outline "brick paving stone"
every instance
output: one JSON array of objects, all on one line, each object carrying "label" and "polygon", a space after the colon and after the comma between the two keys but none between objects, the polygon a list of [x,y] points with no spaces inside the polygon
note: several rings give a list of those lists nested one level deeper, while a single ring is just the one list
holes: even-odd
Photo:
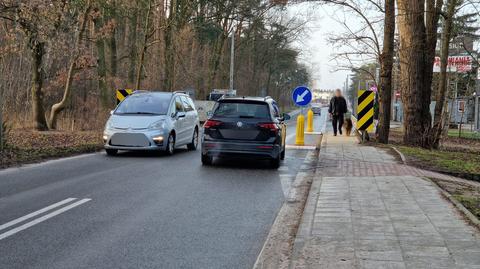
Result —
[{"label": "brick paving stone", "polygon": [[307,203],[307,207],[295,243],[291,268],[480,268],[480,237],[477,230],[466,223],[455,207],[442,197],[437,188],[422,177],[433,177],[447,180],[462,181],[461,179],[408,166],[400,163],[384,149],[359,145],[354,138],[336,137],[326,135],[323,142],[317,172]]}]

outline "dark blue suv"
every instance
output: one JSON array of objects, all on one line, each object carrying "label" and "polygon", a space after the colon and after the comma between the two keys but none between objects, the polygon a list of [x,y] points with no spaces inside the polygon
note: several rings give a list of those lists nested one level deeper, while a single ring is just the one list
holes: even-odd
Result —
[{"label": "dark blue suv", "polygon": [[279,109],[274,100],[270,97],[228,97],[219,100],[214,109],[211,116],[204,124],[204,132],[202,140],[202,163],[205,165],[211,165],[214,157],[221,157],[234,156],[239,157],[244,156],[270,160],[271,166],[277,169],[285,156],[286,125],[283,123],[290,118],[288,114],[280,115]]}]

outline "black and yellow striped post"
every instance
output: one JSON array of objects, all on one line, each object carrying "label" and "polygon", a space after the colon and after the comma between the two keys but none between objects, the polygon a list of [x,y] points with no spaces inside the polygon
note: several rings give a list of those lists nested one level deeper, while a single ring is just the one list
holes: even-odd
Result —
[{"label": "black and yellow striped post", "polygon": [[374,104],[375,94],[373,91],[363,90],[358,90],[358,99],[357,118],[357,122],[356,126],[357,130],[361,131],[363,137],[368,136],[368,132],[372,132],[374,129]]},{"label": "black and yellow striped post", "polygon": [[116,92],[116,97],[117,105],[121,102],[127,97],[133,93],[135,91],[132,89],[117,89]]}]

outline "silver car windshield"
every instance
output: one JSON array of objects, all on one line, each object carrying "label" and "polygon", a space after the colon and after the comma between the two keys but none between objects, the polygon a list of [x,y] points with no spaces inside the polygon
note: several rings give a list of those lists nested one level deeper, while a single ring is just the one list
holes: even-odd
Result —
[{"label": "silver car windshield", "polygon": [[134,114],[155,115],[166,115],[168,112],[170,102],[172,95],[167,93],[165,94],[145,94],[131,95],[121,103],[119,105],[115,111],[115,114],[120,115]]}]

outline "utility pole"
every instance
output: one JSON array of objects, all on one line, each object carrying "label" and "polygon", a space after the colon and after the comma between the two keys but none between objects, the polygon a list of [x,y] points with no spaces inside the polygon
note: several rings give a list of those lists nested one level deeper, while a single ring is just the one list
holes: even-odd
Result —
[{"label": "utility pole", "polygon": [[232,31],[231,48],[230,68],[230,90],[233,90],[234,88],[234,66],[235,42],[235,31]]}]

